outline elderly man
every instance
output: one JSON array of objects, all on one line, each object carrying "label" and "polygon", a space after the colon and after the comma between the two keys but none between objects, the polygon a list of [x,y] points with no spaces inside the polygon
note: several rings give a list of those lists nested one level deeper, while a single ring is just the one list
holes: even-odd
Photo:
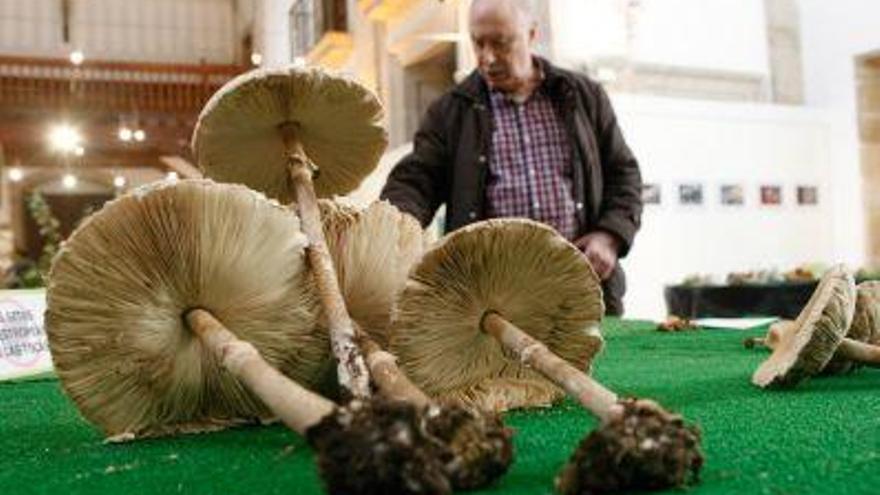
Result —
[{"label": "elderly man", "polygon": [[399,162],[393,170],[381,196],[427,225],[441,204],[446,204],[446,228],[448,232],[481,219],[497,217],[527,217],[550,225],[580,248],[603,281],[607,314],[622,315],[625,278],[617,260],[627,254],[639,227],[642,207],[640,196],[641,178],[637,162],[623,138],[613,110],[603,88],[583,75],[563,70],[532,54],[537,28],[530,0],[473,0],[470,12],[470,33],[479,66],[476,71],[431,105],[414,139],[414,151]]}]

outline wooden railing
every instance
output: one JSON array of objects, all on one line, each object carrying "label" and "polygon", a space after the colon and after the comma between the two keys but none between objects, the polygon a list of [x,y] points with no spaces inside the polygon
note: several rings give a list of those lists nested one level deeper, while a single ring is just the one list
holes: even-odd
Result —
[{"label": "wooden railing", "polygon": [[134,63],[101,61],[86,61],[77,67],[64,59],[0,56],[0,107],[17,107],[76,110],[81,109],[128,112],[132,111],[188,113],[198,112],[210,96],[224,83],[247,68],[235,65]]}]

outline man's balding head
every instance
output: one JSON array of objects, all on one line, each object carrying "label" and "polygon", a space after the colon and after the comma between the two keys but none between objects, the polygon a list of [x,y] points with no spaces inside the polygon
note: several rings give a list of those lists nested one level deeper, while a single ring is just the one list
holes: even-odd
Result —
[{"label": "man's balding head", "polygon": [[529,23],[533,23],[536,16],[536,0],[473,0],[471,4],[471,16],[476,12],[488,10],[507,10],[512,9],[517,14],[522,16],[522,21]]},{"label": "man's balding head", "polygon": [[473,0],[470,11],[470,32],[480,72],[489,86],[507,93],[518,93],[530,84],[534,78],[534,71],[531,50],[537,32],[534,0]]}]

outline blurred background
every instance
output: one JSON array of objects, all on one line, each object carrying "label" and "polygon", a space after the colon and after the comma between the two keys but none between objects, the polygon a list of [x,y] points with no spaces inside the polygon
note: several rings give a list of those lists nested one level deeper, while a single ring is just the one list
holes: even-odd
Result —
[{"label": "blurred background", "polygon": [[[642,229],[625,264],[629,277],[627,316],[658,318],[667,313],[663,289],[669,285],[706,286],[808,279],[830,263],[843,261],[867,277],[876,274],[880,250],[880,1],[864,0],[549,0],[541,2],[539,52],[559,64],[589,74],[607,86],[627,140],[641,162],[646,204]],[[390,168],[407,148],[426,106],[475,67],[467,30],[468,0],[0,0],[0,264],[7,287],[35,286],[60,242],[83,218],[113,196],[147,182],[200,176],[189,150],[189,139],[200,109],[214,91],[232,77],[257,66],[319,65],[350,73],[375,90],[385,104],[391,145],[379,168],[351,197],[362,204],[376,198]]]}]

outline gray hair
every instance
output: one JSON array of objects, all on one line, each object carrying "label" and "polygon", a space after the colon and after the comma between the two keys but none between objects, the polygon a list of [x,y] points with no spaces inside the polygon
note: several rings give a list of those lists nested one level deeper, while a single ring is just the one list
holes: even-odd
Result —
[{"label": "gray hair", "polygon": [[[518,11],[524,15],[527,21],[534,21],[539,17],[540,8],[546,0],[505,0],[514,6]],[[473,4],[477,3],[481,0],[473,0]]]}]

